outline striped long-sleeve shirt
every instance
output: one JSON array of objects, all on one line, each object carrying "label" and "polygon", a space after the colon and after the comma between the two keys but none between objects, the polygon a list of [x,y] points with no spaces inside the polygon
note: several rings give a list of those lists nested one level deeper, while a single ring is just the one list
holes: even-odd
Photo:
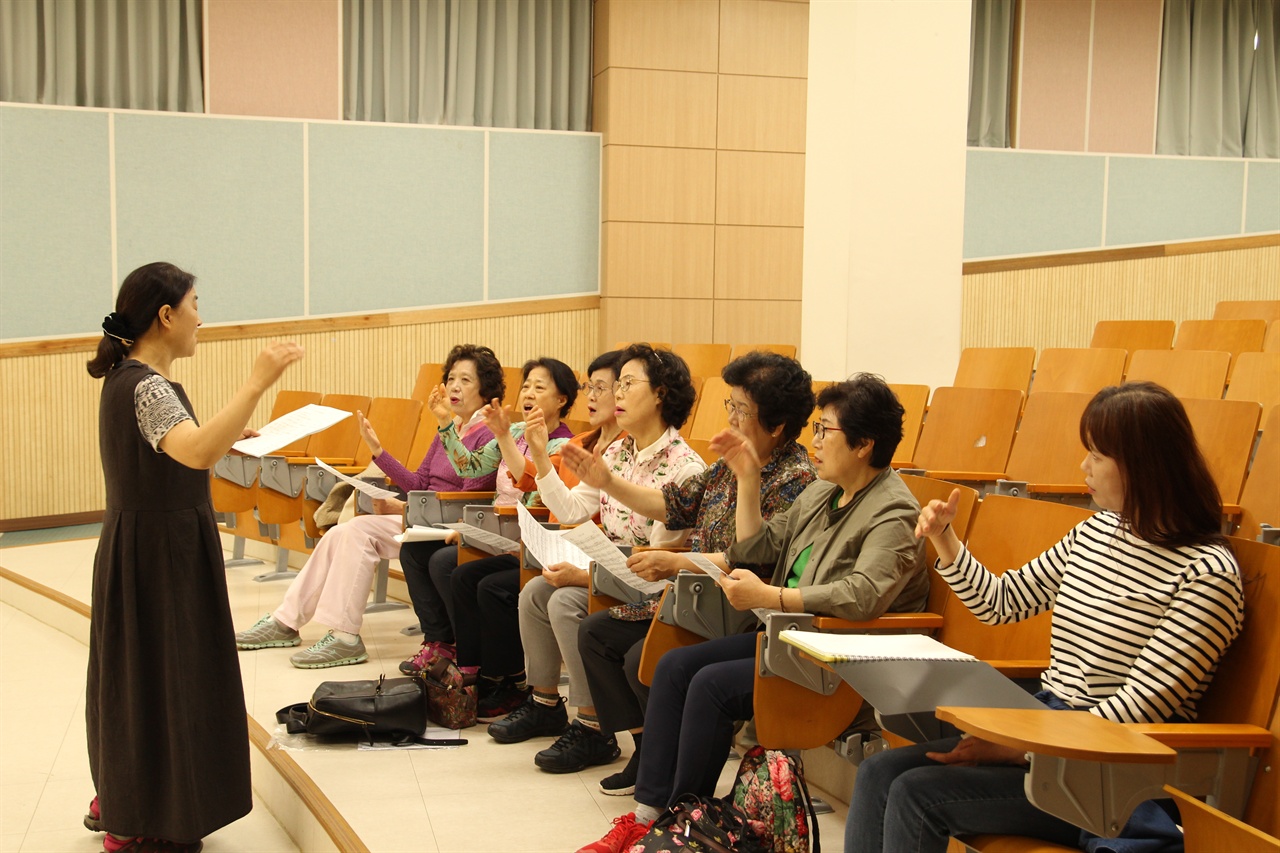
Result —
[{"label": "striped long-sleeve shirt", "polygon": [[995,576],[963,549],[952,566],[937,569],[976,617],[987,624],[1014,622],[1053,609],[1050,666],[1041,679],[1043,686],[1071,706],[1119,722],[1161,722],[1177,716],[1190,721],[1223,653],[1242,627],[1244,612],[1243,586],[1238,566],[1230,550],[1216,545],[1170,548],[1151,545],[1133,536],[1113,512],[1100,512],[1074,528],[1053,547],[1019,569]]}]

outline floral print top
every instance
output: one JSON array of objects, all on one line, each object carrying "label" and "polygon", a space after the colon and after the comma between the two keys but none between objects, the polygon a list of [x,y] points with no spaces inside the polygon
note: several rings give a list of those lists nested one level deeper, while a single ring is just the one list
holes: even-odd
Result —
[{"label": "floral print top", "polygon": [[[540,506],[541,502],[537,491],[524,492],[516,487],[516,480],[511,476],[496,438],[475,450],[468,449],[459,437],[455,423],[438,432],[455,471],[463,477],[473,478],[496,471],[495,495],[494,506],[508,506],[523,502],[527,507]],[[549,454],[556,453],[572,436],[571,430],[562,422],[549,435],[547,450]],[[524,437],[525,424],[521,422],[510,425],[510,432],[522,454],[528,457],[529,453]]]}]

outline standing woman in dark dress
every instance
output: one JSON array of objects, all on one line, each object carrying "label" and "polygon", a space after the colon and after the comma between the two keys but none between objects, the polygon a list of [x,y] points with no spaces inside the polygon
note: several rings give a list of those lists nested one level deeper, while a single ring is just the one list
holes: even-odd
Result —
[{"label": "standing woman in dark dress", "polygon": [[185,391],[171,379],[173,360],[193,356],[200,321],[193,276],[168,263],[152,263],[135,270],[123,281],[113,313],[105,318],[97,356],[87,364],[90,375],[105,379],[100,406],[100,445],[106,488],[106,510],[94,570],[86,709],[88,750],[96,794],[85,822],[90,829],[105,831],[104,851],[199,851],[203,837],[247,814],[252,808],[246,715],[227,592],[222,548],[212,511],[208,470],[240,439],[260,397],[303,352],[296,343],[271,343],[258,357],[248,380],[224,408],[202,425],[197,423]]}]

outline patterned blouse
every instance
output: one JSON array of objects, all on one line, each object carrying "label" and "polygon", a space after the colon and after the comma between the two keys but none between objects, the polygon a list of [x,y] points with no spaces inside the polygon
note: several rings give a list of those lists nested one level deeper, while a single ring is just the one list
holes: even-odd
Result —
[{"label": "patterned blouse", "polygon": [[[474,451],[466,447],[458,436],[456,425],[451,423],[446,429],[439,430],[439,435],[455,471],[463,477],[472,478],[496,471],[495,496],[494,506],[507,506],[522,502],[528,507],[539,506],[541,502],[537,491],[524,492],[516,487],[516,479],[511,476],[496,438]],[[548,454],[556,453],[572,436],[571,430],[562,422],[549,435],[547,450]],[[510,425],[510,432],[522,454],[528,458],[528,448],[524,438],[525,424],[521,422]]]},{"label": "patterned blouse", "polygon": [[138,383],[134,393],[134,404],[139,430],[146,441],[158,452],[163,452],[159,447],[159,443],[172,428],[182,421],[192,419],[170,384],[162,376],[153,373]]},{"label": "patterned blouse", "polygon": [[[679,485],[672,483],[662,487],[667,510],[666,527],[671,530],[691,529],[688,543],[694,552],[721,553],[736,541],[736,508],[737,484],[735,475],[723,460],[718,460],[700,475]],[[777,447],[761,471],[761,513],[765,520],[789,507],[806,487],[817,478],[815,470],[804,448],[793,440]]]}]

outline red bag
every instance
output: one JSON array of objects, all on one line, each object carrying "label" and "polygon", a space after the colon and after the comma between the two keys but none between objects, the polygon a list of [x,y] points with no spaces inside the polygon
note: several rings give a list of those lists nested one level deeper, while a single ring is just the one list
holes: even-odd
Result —
[{"label": "red bag", "polygon": [[474,726],[477,721],[477,707],[478,699],[475,674],[463,674],[451,659],[439,656],[421,674],[427,697],[427,716],[432,723],[451,729],[458,729]]}]

